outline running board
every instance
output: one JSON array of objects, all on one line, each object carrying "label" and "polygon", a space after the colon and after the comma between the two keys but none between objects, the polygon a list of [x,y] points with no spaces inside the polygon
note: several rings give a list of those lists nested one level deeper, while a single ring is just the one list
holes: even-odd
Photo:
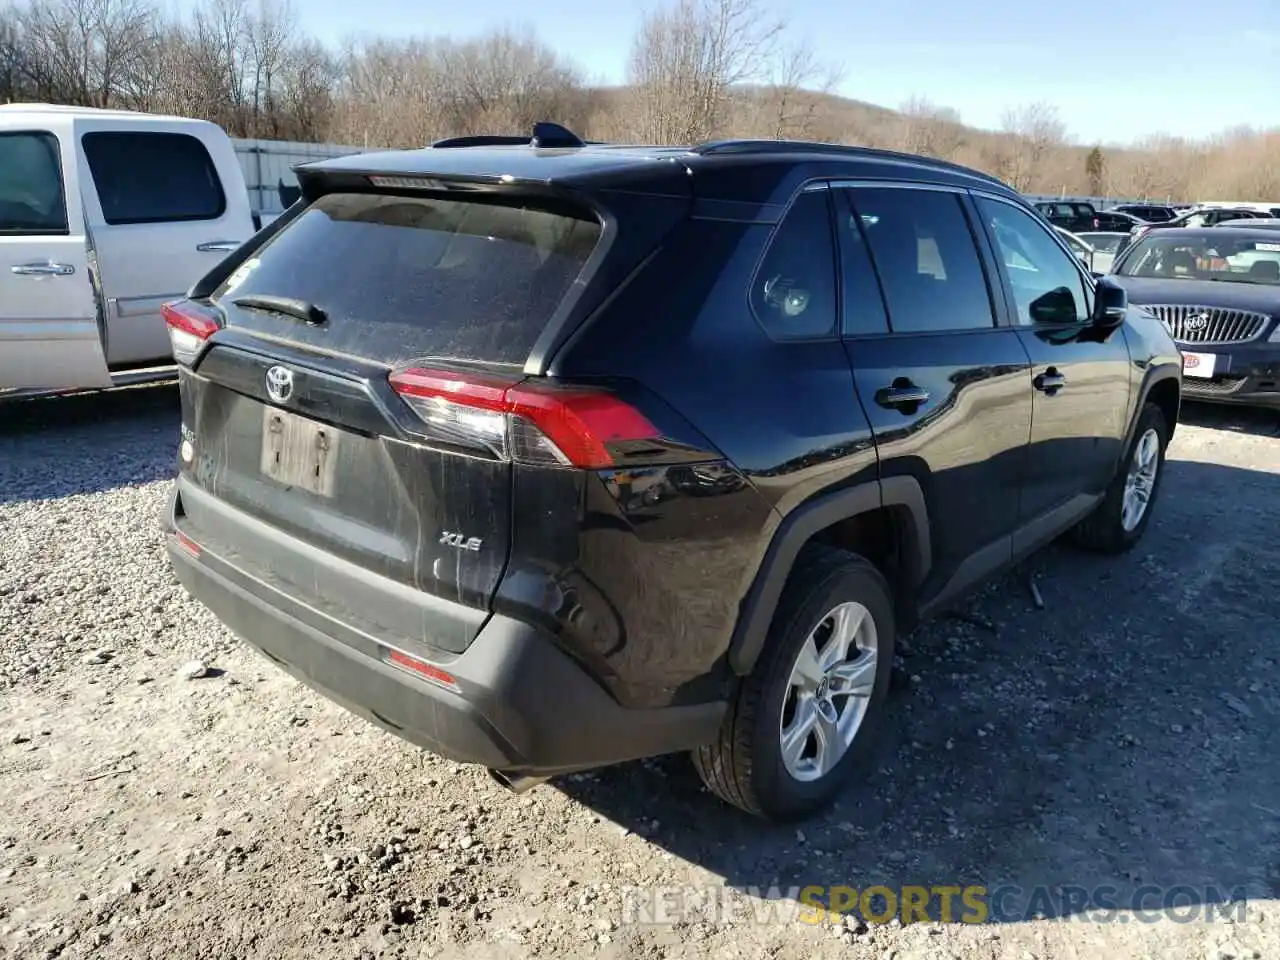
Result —
[{"label": "running board", "polygon": [[94,388],[68,388],[46,389],[38,388],[8,389],[0,388],[0,400],[11,400],[43,397],[81,395],[111,389],[161,383],[176,380],[178,371],[176,363],[162,366],[130,369],[111,373],[112,387]]}]

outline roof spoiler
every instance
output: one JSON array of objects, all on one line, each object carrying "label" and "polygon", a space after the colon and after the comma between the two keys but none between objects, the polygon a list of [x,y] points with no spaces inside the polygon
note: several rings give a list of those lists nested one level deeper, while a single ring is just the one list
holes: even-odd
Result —
[{"label": "roof spoiler", "polygon": [[553,122],[541,121],[534,124],[532,138],[514,135],[477,135],[448,138],[437,141],[431,144],[432,149],[486,146],[502,146],[527,145],[533,148],[551,149],[556,148],[580,148],[588,144],[565,127]]}]

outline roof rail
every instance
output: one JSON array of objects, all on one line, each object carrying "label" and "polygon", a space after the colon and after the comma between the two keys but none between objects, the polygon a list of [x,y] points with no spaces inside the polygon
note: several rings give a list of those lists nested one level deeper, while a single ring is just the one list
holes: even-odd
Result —
[{"label": "roof rail", "polygon": [[920,155],[882,149],[813,141],[748,139],[729,139],[709,142],[693,147],[691,152],[709,156],[735,154],[774,153],[814,153],[849,156],[874,157],[923,163],[967,174],[976,178],[1007,187],[999,178],[979,170],[951,162]]},{"label": "roof rail", "polygon": [[435,149],[446,148],[457,148],[479,146],[517,145],[523,145],[529,142],[528,137],[504,135],[472,135],[448,138],[436,141],[431,144],[431,148]]},{"label": "roof rail", "polygon": [[549,121],[541,121],[534,124],[533,132],[531,137],[515,135],[472,135],[447,138],[431,143],[432,149],[486,146],[503,146],[526,145],[536,148],[571,148],[582,147],[588,144],[563,126]]}]

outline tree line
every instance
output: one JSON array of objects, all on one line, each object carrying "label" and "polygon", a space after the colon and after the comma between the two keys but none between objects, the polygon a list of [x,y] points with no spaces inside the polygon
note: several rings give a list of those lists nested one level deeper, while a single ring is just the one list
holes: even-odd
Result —
[{"label": "tree line", "polygon": [[289,0],[200,0],[189,12],[175,16],[155,0],[0,0],[0,102],[31,101],[120,108],[206,118],[235,136],[391,147],[423,145],[445,136],[529,130],[535,120],[554,119],[593,139],[655,143],[692,143],[724,136],[819,139],[920,153],[986,170],[1025,192],[1183,200],[1208,199],[1280,200],[1280,130],[1233,129],[1201,140],[1155,135],[1124,147],[1083,144],[1074,141],[1052,103],[1010,104],[997,131],[966,126],[957,112],[919,95],[891,110],[834,95],[845,78],[839,65],[824,63],[763,0],[672,0],[645,13],[632,41],[625,86],[592,84],[578,66],[525,28],[502,26],[475,38],[361,36],[332,49],[305,33]]}]

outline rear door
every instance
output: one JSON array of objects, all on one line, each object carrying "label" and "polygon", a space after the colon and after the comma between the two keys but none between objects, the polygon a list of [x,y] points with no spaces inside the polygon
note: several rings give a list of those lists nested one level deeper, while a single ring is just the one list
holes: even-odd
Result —
[{"label": "rear door", "polygon": [[62,389],[110,386],[90,271],[79,193],[74,188],[75,156],[69,121],[26,126],[20,117],[0,129],[0,389]]},{"label": "rear door", "polygon": [[107,361],[114,368],[172,362],[167,333],[159,309],[164,302],[178,298],[226,255],[255,232],[240,168],[229,140],[218,127],[204,122],[144,122],[109,119],[78,119],[76,129],[81,146],[86,215],[99,262],[108,330]]},{"label": "rear door", "polygon": [[[497,449],[509,441],[497,412],[504,385],[519,381],[531,349],[575,284],[599,240],[602,226],[590,212],[561,205],[553,212],[528,199],[503,205],[419,196],[332,193],[320,198],[238,268],[211,295],[225,324],[191,374],[184,375],[184,423],[194,437],[195,454],[186,476],[212,497],[300,540],[308,550],[287,562],[272,561],[238,541],[223,545],[214,513],[198,516],[200,497],[187,506],[193,534],[215,552],[236,552],[247,571],[286,583],[291,594],[321,606],[342,602],[341,619],[409,638],[423,634],[423,606],[436,596],[483,611],[507,561],[511,535],[512,465]],[[397,584],[398,591],[361,591],[361,577],[342,572],[342,562]],[[423,390],[398,396],[388,378],[397,370],[425,368],[437,373],[407,376]],[[464,650],[478,621],[455,635],[431,640],[445,649]],[[449,402],[449,389],[481,391],[470,409]]]},{"label": "rear door", "polygon": [[1028,358],[1014,330],[996,322],[1003,309],[977,243],[966,195],[943,187],[846,184],[833,191],[839,210],[839,233],[844,271],[844,335],[858,393],[874,431],[882,478],[906,474],[916,478],[928,501],[933,569],[924,590],[926,597],[937,603],[976,582],[1010,559],[1018,498],[1031,426],[1032,404]]}]

